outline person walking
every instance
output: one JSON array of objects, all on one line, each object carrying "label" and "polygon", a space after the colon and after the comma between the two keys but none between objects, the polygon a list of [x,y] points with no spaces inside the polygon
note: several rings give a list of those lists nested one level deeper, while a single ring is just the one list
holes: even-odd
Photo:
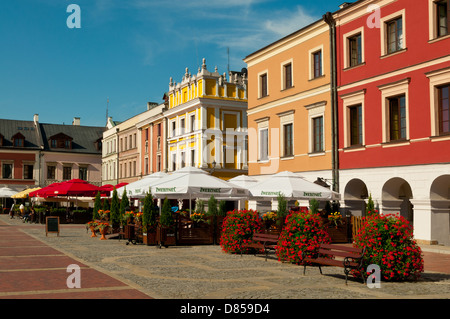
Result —
[{"label": "person walking", "polygon": [[10,214],[10,219],[14,219],[14,204],[13,204],[10,210],[9,216]]},{"label": "person walking", "polygon": [[19,218],[23,218],[24,216],[24,205],[22,204],[19,206],[20,214]]}]

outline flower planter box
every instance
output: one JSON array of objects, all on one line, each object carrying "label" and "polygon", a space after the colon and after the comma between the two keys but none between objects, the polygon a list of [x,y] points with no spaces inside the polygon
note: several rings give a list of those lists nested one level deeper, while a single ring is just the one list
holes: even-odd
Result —
[{"label": "flower planter box", "polygon": [[349,241],[348,230],[347,225],[341,225],[337,227],[331,226],[326,229],[331,239],[332,243],[348,243]]},{"label": "flower planter box", "polygon": [[131,225],[129,224],[124,226],[124,239],[133,240],[135,237],[135,232],[134,225]]},{"label": "flower planter box", "polygon": [[156,245],[158,244],[157,235],[156,231],[154,232],[150,232],[144,233],[142,234],[143,242],[146,245]]},{"label": "flower planter box", "polygon": [[166,227],[158,226],[156,235],[160,249],[162,246],[166,247],[176,245],[177,242],[176,237],[176,233],[173,227]]}]

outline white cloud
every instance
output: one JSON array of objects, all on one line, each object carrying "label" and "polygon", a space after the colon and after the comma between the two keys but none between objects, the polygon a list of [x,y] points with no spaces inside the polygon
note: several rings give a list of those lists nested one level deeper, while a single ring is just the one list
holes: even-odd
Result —
[{"label": "white cloud", "polygon": [[266,20],[264,25],[266,30],[275,34],[279,36],[285,36],[313,22],[317,19],[306,12],[304,8],[297,6],[296,10],[292,11],[285,10],[273,13],[274,18]]}]

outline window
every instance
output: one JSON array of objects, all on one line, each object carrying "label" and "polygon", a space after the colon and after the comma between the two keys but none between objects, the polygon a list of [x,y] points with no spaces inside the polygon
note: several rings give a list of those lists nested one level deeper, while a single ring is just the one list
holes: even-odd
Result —
[{"label": "window", "polygon": [[406,139],[406,108],[405,97],[403,94],[402,96],[394,97],[388,99],[389,103],[389,136],[391,141]]},{"label": "window", "polygon": [[149,159],[146,157],[144,160],[144,171],[145,175],[148,175],[149,171]]},{"label": "window", "polygon": [[31,164],[25,164],[24,167],[24,177],[22,178],[27,179],[33,179],[33,170],[34,166]]},{"label": "window", "polygon": [[172,156],[172,171],[175,171],[176,169],[176,153],[173,153]]},{"label": "window", "polygon": [[54,166],[47,166],[47,179],[49,179],[54,180],[56,177],[56,167]]},{"label": "window", "polygon": [[268,96],[268,88],[267,77],[267,73],[260,75],[260,98]]},{"label": "window", "polygon": [[348,51],[349,57],[348,56],[349,63],[349,67],[351,67],[356,66],[362,63],[362,38],[361,33],[358,34],[353,36],[349,38],[348,39],[348,47],[349,53]]},{"label": "window", "polygon": [[183,119],[180,119],[180,135],[183,135],[185,132],[185,118],[181,118]]},{"label": "window", "polygon": [[172,122],[171,123],[171,137],[175,136],[176,134],[176,122],[174,121]]},{"label": "window", "polygon": [[195,167],[195,150],[193,149],[191,149],[191,166],[194,167]]},{"label": "window", "polygon": [[17,147],[24,147],[24,138],[19,136],[13,138],[14,140],[14,146]]},{"label": "window", "polygon": [[294,124],[291,123],[283,125],[283,142],[284,140],[283,154],[285,157],[288,156],[293,156],[293,125]]},{"label": "window", "polygon": [[437,37],[439,37],[444,36],[448,34],[448,29],[450,17],[449,16],[449,0],[443,0],[436,2],[436,17],[437,27],[436,29],[437,33]]},{"label": "window", "polygon": [[284,64],[283,70],[284,68],[284,89],[288,89],[292,87],[293,86],[292,79],[292,65],[293,64],[289,63],[285,65]]},{"label": "window", "polygon": [[[365,97],[366,89],[361,90],[341,95],[340,97],[343,101],[343,130],[344,148],[352,147],[356,146],[363,147],[365,143],[364,128],[364,117]],[[385,135],[385,121],[383,117],[383,140]],[[385,117],[385,106],[383,103],[382,114]]]},{"label": "window", "polygon": [[403,41],[403,19],[404,18],[401,17],[391,20],[386,23],[386,27],[387,37],[386,35],[387,43],[387,52],[388,54],[396,52],[401,50],[404,48]]},{"label": "window", "polygon": [[362,105],[355,105],[357,106],[353,106],[349,107],[350,119],[350,145],[362,145],[363,143],[362,120]]},{"label": "window", "polygon": [[190,118],[190,130],[191,132],[195,131],[196,127],[195,129],[195,115],[191,115]]},{"label": "window", "polygon": [[157,126],[157,135],[158,137],[161,136],[161,123],[158,123]]},{"label": "window", "polygon": [[158,172],[161,171],[161,155],[157,155],[156,159],[157,161],[156,165],[156,169]]},{"label": "window", "polygon": [[266,129],[261,129],[259,133],[260,136],[259,141],[259,160],[265,161],[263,160],[268,160],[268,128],[264,128]]},{"label": "window", "polygon": [[68,180],[72,179],[71,176],[72,168],[69,166],[64,166],[63,169],[63,180]]},{"label": "window", "polygon": [[313,54],[313,77],[316,78],[322,76],[322,51],[318,51],[314,53]]},{"label": "window", "polygon": [[313,118],[313,152],[321,152],[324,150],[323,139],[323,115],[319,117]]},{"label": "window", "polygon": [[3,163],[2,166],[2,178],[5,179],[12,179],[13,168],[13,164],[9,163]]},{"label": "window", "polygon": [[438,113],[439,133],[442,134],[449,134],[450,132],[450,118],[449,101],[449,97],[450,85],[446,85],[446,86],[439,87],[437,88],[438,94]]},{"label": "window", "polygon": [[185,152],[181,152],[181,168],[184,168],[186,165],[186,156]]},{"label": "window", "polygon": [[79,167],[79,179],[86,181],[88,180],[88,168],[86,167]]}]

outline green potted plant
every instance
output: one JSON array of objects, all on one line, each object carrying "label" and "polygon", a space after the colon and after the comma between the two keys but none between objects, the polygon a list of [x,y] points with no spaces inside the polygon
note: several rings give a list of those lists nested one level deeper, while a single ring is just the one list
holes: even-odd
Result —
[{"label": "green potted plant", "polygon": [[157,223],[158,212],[156,207],[153,202],[153,195],[149,192],[144,199],[144,203],[142,219],[143,229],[143,240],[144,244],[151,245],[157,243],[156,231]]},{"label": "green potted plant", "polygon": [[99,210],[101,210],[101,199],[100,192],[97,192],[97,194],[95,198],[93,212],[93,219],[100,219]]},{"label": "green potted plant", "polygon": [[218,231],[217,227],[218,221],[218,217],[219,211],[217,207],[218,203],[214,196],[212,194],[210,198],[208,201],[208,217],[209,217],[208,221],[212,229],[210,229],[213,237],[213,243],[216,244],[221,239],[217,240],[217,235]]},{"label": "green potted plant", "polygon": [[122,198],[120,202],[120,206],[119,210],[120,218],[124,223],[126,225],[127,223],[125,218],[124,220],[124,216],[126,213],[127,209],[129,209],[129,201],[127,196],[126,189],[124,189],[122,196]]},{"label": "green potted plant", "polygon": [[114,188],[112,197],[111,202],[110,216],[110,220],[112,225],[113,231],[117,231],[120,225],[119,203],[118,195],[117,190]]},{"label": "green potted plant", "polygon": [[288,212],[287,203],[287,201],[282,193],[277,196],[278,205],[277,214],[277,220],[276,224],[280,232],[284,225],[284,222]]},{"label": "green potted plant", "polygon": [[158,232],[157,236],[159,243],[159,247],[165,246],[166,247],[170,245],[176,245],[175,225],[169,200],[166,197],[162,206],[160,219],[158,228]]}]

